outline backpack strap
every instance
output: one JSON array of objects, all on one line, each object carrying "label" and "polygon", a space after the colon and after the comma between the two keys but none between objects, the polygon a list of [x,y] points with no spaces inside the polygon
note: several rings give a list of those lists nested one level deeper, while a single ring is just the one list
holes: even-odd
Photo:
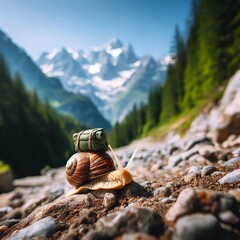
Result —
[{"label": "backpack strap", "polygon": [[76,140],[75,150],[78,151],[78,148],[81,152],[80,143],[79,145],[80,141],[80,137],[81,135],[84,131],[83,131],[79,132],[79,133]]},{"label": "backpack strap", "polygon": [[93,149],[92,141],[92,137],[94,129],[91,129],[90,134],[89,132],[88,146],[89,150],[93,150],[92,147]]}]

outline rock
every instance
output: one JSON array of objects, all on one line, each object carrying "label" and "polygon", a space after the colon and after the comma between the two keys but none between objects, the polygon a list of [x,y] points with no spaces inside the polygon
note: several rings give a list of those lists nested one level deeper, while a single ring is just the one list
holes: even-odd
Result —
[{"label": "rock", "polygon": [[171,192],[170,189],[164,186],[161,187],[157,188],[154,190],[154,191],[153,195],[156,196],[162,197],[166,197],[170,196]]},{"label": "rock", "polygon": [[184,182],[189,183],[193,180],[200,176],[199,174],[191,173],[186,175],[183,177]]},{"label": "rock", "polygon": [[8,206],[6,207],[4,207],[0,208],[0,218],[13,210],[13,208]]},{"label": "rock", "polygon": [[222,143],[222,147],[225,148],[229,148],[233,147],[237,145],[240,145],[240,139],[237,135],[233,134],[234,135],[230,135],[227,139],[228,140],[226,140]]},{"label": "rock", "polygon": [[13,174],[11,170],[4,172],[0,174],[0,193],[3,193],[12,191],[14,188],[13,182],[14,178]]},{"label": "rock", "polygon": [[14,209],[2,217],[3,220],[20,219],[21,219],[23,215],[21,208],[18,208]]},{"label": "rock", "polygon": [[238,71],[229,81],[228,85],[222,98],[218,109],[215,114],[215,119],[214,123],[212,127],[213,136],[214,140],[220,143],[221,143],[227,139],[230,135],[234,134],[239,135],[240,133],[240,86],[239,82],[240,72]]},{"label": "rock", "polygon": [[128,234],[123,234],[122,236],[117,239],[121,240],[155,240],[159,239],[153,236],[142,233],[126,233]]},{"label": "rock", "polygon": [[240,157],[237,157],[233,158],[223,163],[223,166],[227,167],[231,167],[235,165],[236,163],[240,163]]},{"label": "rock", "polygon": [[210,145],[204,145],[200,146],[198,150],[200,155],[212,162],[216,162],[218,160],[217,155],[218,157],[218,152],[214,146]]},{"label": "rock", "polygon": [[220,171],[215,171],[210,175],[213,176],[223,175],[224,173]]},{"label": "rock", "polygon": [[180,150],[179,147],[172,143],[173,144],[169,144],[166,148],[166,151],[167,155],[172,155],[175,151]]},{"label": "rock", "polygon": [[144,187],[137,183],[133,181],[134,182],[132,182],[124,187],[124,188],[120,190],[121,195],[125,197],[129,197],[128,198],[140,196],[145,197],[150,197],[151,195],[151,193],[147,191]]},{"label": "rock", "polygon": [[199,213],[190,215],[182,217],[178,220],[175,227],[173,236],[173,240],[215,240],[219,239],[220,227],[218,221],[216,217],[210,214],[202,214]]},{"label": "rock", "polygon": [[0,227],[2,225],[8,226],[6,227],[10,227],[18,223],[19,223],[20,220],[18,219],[9,219],[11,220],[7,220],[5,221],[0,223]]},{"label": "rock", "polygon": [[199,203],[199,201],[198,196],[193,188],[186,188],[188,189],[184,189],[179,195],[175,204],[170,208],[165,216],[166,221],[170,224],[174,223],[178,218],[184,215],[191,213],[195,211],[196,207]]},{"label": "rock", "polygon": [[23,228],[34,223],[39,220],[48,216],[50,216],[56,219],[60,217],[62,215],[59,215],[59,211],[64,214],[66,221],[70,215],[74,213],[78,213],[83,209],[92,207],[94,204],[94,198],[92,195],[88,194],[78,194],[80,195],[75,195],[61,199],[55,201],[45,205],[37,208],[30,214],[17,224],[18,228],[18,229]]},{"label": "rock", "polygon": [[200,166],[192,166],[188,172],[188,174],[192,174],[196,175],[200,174],[202,167]]},{"label": "rock", "polygon": [[47,217],[40,220],[29,226],[18,231],[13,233],[8,239],[9,240],[14,240],[31,239],[35,237],[49,237],[56,231],[58,227],[58,223],[57,222],[54,218],[50,217]]},{"label": "rock", "polygon": [[169,158],[168,163],[168,168],[171,168],[176,166],[183,160],[182,155],[183,154],[177,154],[179,155],[172,156]]},{"label": "rock", "polygon": [[240,202],[240,189],[232,189],[234,190],[230,190],[229,193],[230,194],[234,196],[238,202],[239,204]]},{"label": "rock", "polygon": [[167,197],[165,197],[162,199],[161,200],[162,203],[171,203],[176,201],[176,198],[175,198],[171,196]]},{"label": "rock", "polygon": [[205,136],[201,136],[200,138],[194,139],[190,141],[187,143],[185,148],[186,150],[190,150],[192,148],[196,145],[200,143],[208,143],[212,144],[212,142],[210,138]]},{"label": "rock", "polygon": [[240,169],[236,169],[238,170],[235,170],[229,173],[219,180],[217,181],[221,184],[230,183],[235,183],[240,181]]},{"label": "rock", "polygon": [[240,148],[235,149],[233,152],[232,150],[233,157],[240,157]]},{"label": "rock", "polygon": [[106,193],[104,197],[103,202],[104,206],[109,210],[113,208],[117,203],[117,199],[115,195],[111,193]]},{"label": "rock", "polygon": [[0,226],[0,238],[3,234],[8,228],[7,226],[3,225],[4,226]]},{"label": "rock", "polygon": [[202,177],[205,176],[209,175],[214,172],[219,170],[215,167],[211,165],[206,165],[208,166],[204,166],[201,171],[201,175]]},{"label": "rock", "polygon": [[223,212],[222,212],[218,215],[220,220],[227,224],[231,225],[235,225],[239,223],[239,219],[233,212],[229,211],[225,211]]},{"label": "rock", "polygon": [[223,192],[216,191],[204,189],[196,188],[195,190],[197,194],[199,199],[199,203],[198,210],[200,212],[204,212],[211,213],[217,215],[221,212],[228,211],[237,212],[238,206],[236,199],[231,195]]},{"label": "rock", "polygon": [[209,190],[197,188],[187,188],[180,193],[178,198],[175,204],[170,208],[165,216],[166,221],[170,224],[173,224],[176,220],[182,216],[192,213],[199,212],[205,213],[209,213],[213,214],[217,216],[221,212],[230,211],[233,213],[238,213],[238,205],[236,199],[231,195],[226,193]]},{"label": "rock", "polygon": [[[158,237],[163,233],[163,229],[164,225],[162,217],[154,210],[150,208],[135,207],[131,205],[126,208],[118,212],[110,214],[98,220],[95,225],[95,230],[93,232],[91,231],[86,235],[86,239],[111,239],[114,237],[123,233],[139,232],[151,235]],[[98,236],[98,238],[95,237]]]},{"label": "rock", "polygon": [[187,160],[193,156],[197,154],[198,154],[198,147],[196,146],[194,147],[189,150],[182,153],[182,158],[183,160]]}]

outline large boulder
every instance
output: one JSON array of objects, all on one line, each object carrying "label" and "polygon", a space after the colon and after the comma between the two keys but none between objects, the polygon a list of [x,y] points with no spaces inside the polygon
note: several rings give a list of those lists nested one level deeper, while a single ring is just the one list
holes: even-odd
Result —
[{"label": "large boulder", "polygon": [[221,143],[228,138],[231,134],[240,135],[240,69],[229,81],[228,85],[226,89],[223,97],[221,100],[219,107],[211,111],[210,116],[210,127],[212,136],[217,142]]}]

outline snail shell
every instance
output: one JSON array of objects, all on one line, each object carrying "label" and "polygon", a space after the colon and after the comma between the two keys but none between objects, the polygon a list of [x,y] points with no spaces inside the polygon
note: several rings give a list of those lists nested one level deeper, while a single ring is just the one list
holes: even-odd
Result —
[{"label": "snail shell", "polygon": [[[114,190],[123,188],[125,186],[133,181],[133,178],[129,170],[131,166],[133,160],[138,148],[136,148],[136,149],[129,161],[127,166],[124,168],[110,145],[109,146],[114,156],[116,162],[118,166],[118,170],[113,170],[101,176],[101,175],[95,178],[90,179],[89,181],[74,189],[67,193],[66,196],[70,196],[75,194],[80,193],[86,190],[92,190],[109,189]],[[99,163],[95,160],[95,164]]]},{"label": "snail shell", "polygon": [[114,163],[111,157],[104,151],[100,151],[98,152],[79,152],[73,155],[72,156],[67,162],[66,167],[66,177],[69,183],[76,188],[87,182],[92,179],[97,178],[108,172],[116,170],[115,169]]}]

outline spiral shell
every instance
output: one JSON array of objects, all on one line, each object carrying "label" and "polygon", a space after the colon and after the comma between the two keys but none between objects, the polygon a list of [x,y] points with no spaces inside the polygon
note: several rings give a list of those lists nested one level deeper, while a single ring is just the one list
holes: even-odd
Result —
[{"label": "spiral shell", "polygon": [[67,162],[66,167],[66,177],[70,184],[76,188],[87,182],[92,179],[96,178],[111,171],[114,171],[115,169],[114,163],[111,157],[104,151],[101,151],[97,152],[79,152],[73,155],[72,156]]}]

